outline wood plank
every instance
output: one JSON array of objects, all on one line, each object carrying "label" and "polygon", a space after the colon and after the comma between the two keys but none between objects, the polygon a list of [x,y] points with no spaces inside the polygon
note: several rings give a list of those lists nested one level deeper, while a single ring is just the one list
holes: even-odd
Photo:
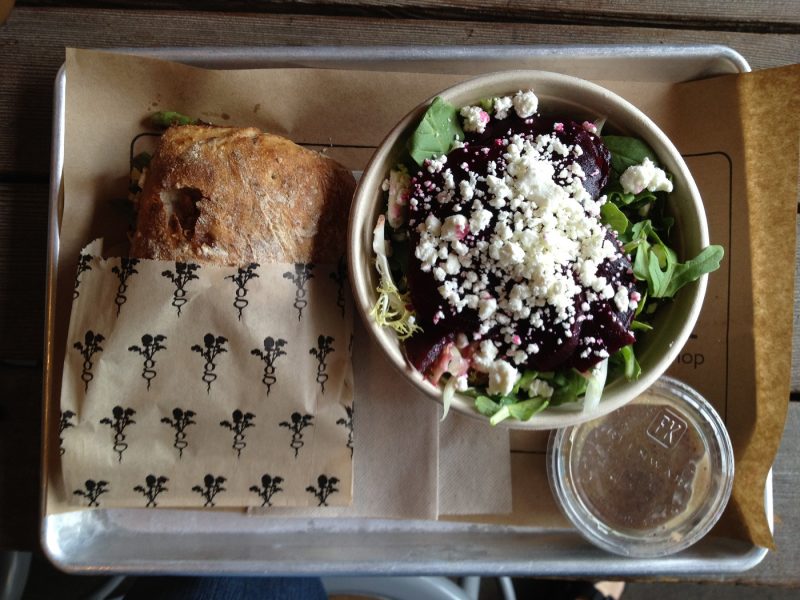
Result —
[{"label": "wood plank", "polygon": [[0,123],[8,123],[12,135],[0,136],[0,173],[17,172],[45,175],[49,168],[49,145],[53,79],[62,61],[65,46],[88,47],[154,46],[338,45],[347,44],[365,46],[374,44],[399,45],[421,44],[442,45],[512,44],[516,45],[613,44],[725,44],[741,52],[756,69],[800,62],[800,34],[768,35],[750,33],[697,31],[648,28],[450,21],[399,20],[308,16],[92,10],[88,9],[44,9],[17,7],[0,31]]},{"label": "wood plank", "polygon": [[0,362],[0,456],[2,460],[0,471],[0,525],[0,549],[11,549],[31,551],[38,548],[39,498],[40,479],[39,475],[41,403],[41,367],[36,365],[16,365]]},{"label": "wood plank", "polygon": [[48,201],[48,185],[40,183],[0,183],[0,332],[0,359],[29,360],[42,361],[45,277]]},{"label": "wood plank", "polygon": [[[616,2],[609,0],[588,3],[582,0],[394,0],[390,4],[379,0],[331,0],[321,3],[315,0],[197,0],[191,4],[194,10],[238,12],[369,16],[373,17],[418,18],[576,24],[615,24],[682,27],[740,31],[797,32],[800,25],[800,11],[795,0],[775,0],[767,3],[754,0],[739,2],[718,2],[714,0],[675,0],[668,3],[658,0],[641,0],[637,2]],[[52,0],[19,0],[19,6],[68,6],[140,9],[142,3],[129,0],[90,0],[63,2]],[[149,8],[184,10],[187,4],[174,0],[149,0]]]}]

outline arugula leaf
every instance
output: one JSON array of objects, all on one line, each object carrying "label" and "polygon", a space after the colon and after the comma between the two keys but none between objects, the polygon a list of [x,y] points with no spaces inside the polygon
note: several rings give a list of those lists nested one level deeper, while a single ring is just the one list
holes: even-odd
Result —
[{"label": "arugula leaf", "polygon": [[[653,298],[667,297],[666,293],[677,261],[674,252],[670,249],[662,244],[657,246],[651,246],[648,261],[648,291]],[[662,252],[666,260],[662,260]]]},{"label": "arugula leaf", "polygon": [[607,135],[609,136],[602,136],[602,140],[610,151],[611,155],[611,168],[620,176],[629,166],[640,165],[647,157],[658,166],[658,161],[654,153],[647,144],[640,140],[632,137]]},{"label": "arugula leaf", "polygon": [[648,294],[646,289],[638,303],[636,310],[634,314],[634,318],[636,318],[640,315],[643,310],[648,299]]},{"label": "arugula leaf", "polygon": [[535,398],[519,402],[508,406],[509,412],[512,417],[521,421],[527,421],[535,414],[541,411],[548,406],[549,402],[546,398],[537,397]]},{"label": "arugula leaf", "polygon": [[534,415],[543,410],[549,405],[549,400],[542,398],[531,399],[505,405],[490,417],[490,424],[495,425],[508,418],[513,418],[517,420],[524,421],[531,419]]},{"label": "arugula leaf", "polygon": [[479,101],[478,104],[483,110],[490,114],[491,114],[494,108],[494,98],[484,98]]},{"label": "arugula leaf", "polygon": [[633,320],[631,324],[631,329],[635,331],[635,330],[646,331],[651,331],[653,328],[653,326],[647,323],[637,320]]},{"label": "arugula leaf", "polygon": [[634,275],[638,280],[647,282],[649,298],[672,298],[680,288],[705,274],[717,270],[724,255],[723,247],[716,245],[708,246],[694,258],[684,263],[679,262],[674,251],[661,241],[650,220],[645,220],[631,226],[632,241],[624,246],[626,252],[636,251],[633,264]]},{"label": "arugula leaf", "polygon": [[624,363],[624,373],[626,378],[630,381],[638,379],[641,373],[641,367],[636,359],[632,345],[628,345],[620,349],[617,354],[620,356]]},{"label": "arugula leaf", "polygon": [[480,395],[475,398],[475,406],[479,413],[486,416],[492,416],[500,409],[500,405],[487,396]]},{"label": "arugula leaf", "polygon": [[513,388],[511,392],[515,395],[518,394],[520,389],[526,390],[534,380],[538,378],[538,372],[530,370],[525,370],[522,376],[518,379]]},{"label": "arugula leaf", "polygon": [[551,385],[555,388],[550,400],[550,404],[554,406],[577,401],[579,396],[585,393],[588,381],[583,375],[574,369],[569,371],[556,374],[552,381]]},{"label": "arugula leaf", "polygon": [[623,235],[629,226],[629,220],[621,210],[612,202],[606,202],[601,208],[601,219],[602,223],[614,229],[619,235]]},{"label": "arugula leaf", "polygon": [[414,161],[421,166],[426,159],[442,155],[447,153],[455,139],[464,139],[464,134],[458,119],[456,107],[437,96],[430,105],[417,128],[409,140],[409,152]]},{"label": "arugula leaf", "polygon": [[153,113],[149,117],[150,123],[156,127],[166,128],[175,125],[188,125],[197,124],[201,123],[198,119],[184,115],[174,111],[161,111]]},{"label": "arugula leaf", "polygon": [[713,245],[703,249],[698,255],[684,263],[677,263],[673,272],[669,284],[666,289],[664,295],[668,297],[674,296],[677,291],[687,284],[698,279],[707,273],[710,273],[719,269],[719,264],[725,254],[725,250],[721,246]]},{"label": "arugula leaf", "polygon": [[606,192],[608,203],[611,203],[618,207],[628,206],[636,201],[636,195],[619,190],[610,190]]}]

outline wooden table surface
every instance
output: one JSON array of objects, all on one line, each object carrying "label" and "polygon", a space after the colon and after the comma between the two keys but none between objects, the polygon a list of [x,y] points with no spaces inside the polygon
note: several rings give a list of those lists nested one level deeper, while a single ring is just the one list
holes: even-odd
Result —
[{"label": "wooden table surface", "polygon": [[[588,2],[577,0],[395,0],[389,4],[374,0],[328,0],[322,4],[309,0],[218,0],[134,2],[124,0],[63,2],[18,0],[7,22],[0,26],[0,491],[0,548],[29,550],[38,547],[38,504],[43,324],[49,168],[53,82],[67,47],[333,45],[457,45],[726,44],[741,53],[755,70],[800,62],[800,4],[797,0],[721,2],[713,0],[640,0],[636,2]],[[771,552],[760,566],[725,580],[746,583],[800,587],[798,560],[800,545],[800,402],[791,402],[784,439],[773,469],[777,551]],[[792,390],[800,393],[800,296],[796,288],[795,301]],[[800,278],[800,260],[795,270]]]}]

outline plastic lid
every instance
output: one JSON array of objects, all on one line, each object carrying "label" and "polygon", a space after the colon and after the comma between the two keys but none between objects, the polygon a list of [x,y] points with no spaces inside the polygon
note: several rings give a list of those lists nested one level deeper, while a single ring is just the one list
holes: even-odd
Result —
[{"label": "plastic lid", "polygon": [[658,557],[683,550],[701,539],[719,519],[730,497],[734,472],[732,446],[723,422],[711,406],[692,388],[672,378],[662,377],[648,390],[629,404],[599,419],[552,432],[548,451],[548,475],[552,489],[564,514],[589,541],[613,553],[635,557]]}]

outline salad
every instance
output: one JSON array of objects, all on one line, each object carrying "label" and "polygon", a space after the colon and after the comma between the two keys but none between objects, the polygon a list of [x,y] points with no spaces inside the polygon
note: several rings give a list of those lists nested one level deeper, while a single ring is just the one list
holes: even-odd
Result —
[{"label": "salad", "polygon": [[724,249],[712,245],[684,263],[668,244],[674,220],[668,209],[673,177],[661,168],[653,151],[639,138],[600,134],[601,123],[575,122],[567,117],[542,115],[533,89],[459,108],[438,97],[433,101],[408,142],[408,153],[383,182],[386,205],[374,228],[373,247],[380,281],[371,315],[380,325],[392,328],[404,344],[408,360],[433,383],[442,387],[445,416],[456,391],[474,398],[475,408],[496,424],[506,419],[528,420],[549,406],[580,406],[589,411],[598,404],[607,378],[640,376],[634,342],[652,328],[654,315],[682,286],[718,268]]}]

